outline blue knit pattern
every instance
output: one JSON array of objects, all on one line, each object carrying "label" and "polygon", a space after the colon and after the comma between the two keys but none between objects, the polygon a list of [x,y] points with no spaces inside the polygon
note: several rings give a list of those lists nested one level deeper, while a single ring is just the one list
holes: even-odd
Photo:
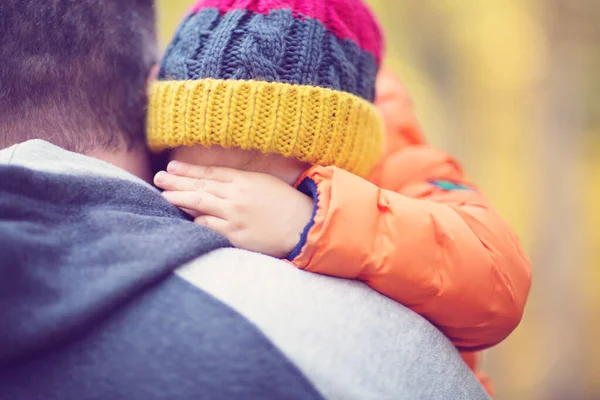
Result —
[{"label": "blue knit pattern", "polygon": [[196,80],[208,78],[221,79],[254,80],[323,87],[351,93],[372,102],[375,95],[375,83],[378,67],[374,56],[349,39],[340,40],[319,21],[308,17],[294,18],[291,10],[274,10],[266,15],[239,9],[221,15],[218,9],[207,8],[187,17],[177,32],[164,57],[159,76],[160,80]]}]

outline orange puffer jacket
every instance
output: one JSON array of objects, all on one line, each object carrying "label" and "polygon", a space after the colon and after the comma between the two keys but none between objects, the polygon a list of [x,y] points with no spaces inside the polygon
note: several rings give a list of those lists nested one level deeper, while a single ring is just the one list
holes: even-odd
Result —
[{"label": "orange puffer jacket", "polygon": [[376,105],[383,114],[388,136],[387,151],[369,181],[335,167],[312,167],[298,182],[313,181],[318,199],[315,216],[301,251],[292,261],[296,266],[307,271],[363,281],[374,289],[419,313],[440,329],[460,350],[465,360],[491,393],[489,382],[477,369],[477,352],[499,343],[513,331],[521,320],[530,285],[530,264],[516,236],[477,188],[467,180],[458,163],[447,153],[427,146],[413,112],[411,102],[402,85],[389,71],[383,71],[378,78]]}]

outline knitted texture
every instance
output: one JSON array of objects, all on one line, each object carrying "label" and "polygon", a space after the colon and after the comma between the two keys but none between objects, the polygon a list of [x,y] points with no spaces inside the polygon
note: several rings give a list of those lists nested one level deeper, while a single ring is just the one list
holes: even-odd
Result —
[{"label": "knitted texture", "polygon": [[381,119],[375,106],[351,94],[316,87],[264,82],[204,79],[196,81],[171,81],[157,82],[151,85],[148,140],[149,147],[154,151],[180,146],[201,145],[205,146],[218,145],[227,148],[234,146],[244,149],[256,149],[266,153],[273,152],[317,165],[335,165],[363,177],[368,175],[380,156],[383,148]]},{"label": "knitted texture", "polygon": [[251,79],[305,85],[314,85],[355,94],[373,102],[375,91],[375,81],[378,67],[372,54],[363,50],[351,40],[341,40],[331,33],[319,21],[309,18],[295,19],[291,10],[276,10],[267,15],[259,14],[243,10],[235,10],[222,14],[215,8],[201,10],[187,18],[173,40],[164,58],[159,77],[163,80],[196,80],[205,78],[224,79]]},{"label": "knitted texture", "polygon": [[349,39],[358,45],[363,49],[368,51],[376,58],[378,63],[382,60],[383,39],[379,25],[369,8],[362,1],[352,0],[199,0],[192,10],[193,14],[204,8],[217,8],[223,13],[238,9],[241,9],[263,14],[269,14],[272,10],[287,9],[292,10],[295,17],[301,18],[308,17],[320,21],[326,28],[340,39]]},{"label": "knitted texture", "polygon": [[375,96],[375,82],[381,56],[381,32],[370,11],[360,0],[200,0],[179,28],[164,57],[159,74],[159,82],[151,86],[148,122],[148,140],[151,150],[160,151],[178,146],[213,145],[259,150],[265,153],[277,153],[314,164],[338,166],[361,176],[368,176],[383,152],[383,125],[379,114],[372,103]]}]

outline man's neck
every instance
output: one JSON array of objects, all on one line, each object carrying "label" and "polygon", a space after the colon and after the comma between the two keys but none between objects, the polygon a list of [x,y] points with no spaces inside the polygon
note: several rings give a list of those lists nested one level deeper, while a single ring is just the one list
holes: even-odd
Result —
[{"label": "man's neck", "polygon": [[104,150],[98,150],[86,153],[87,156],[107,162],[132,174],[149,183],[152,182],[152,171],[147,150],[142,146],[138,146],[133,149],[127,150],[108,151]]},{"label": "man's neck", "polygon": [[[0,122],[0,149],[35,139],[43,140],[66,150],[78,153],[107,162],[149,183],[152,182],[153,173],[148,151],[144,143],[139,143],[129,150],[124,142],[116,149],[107,150],[99,147],[95,150],[87,151],[80,151],[75,149],[84,148],[91,143],[102,143],[102,139],[94,140],[94,138],[109,137],[96,129],[80,127],[75,131],[61,119],[57,118],[52,120],[53,124],[48,124],[51,128],[42,124],[44,120],[39,114],[39,110],[30,111],[29,118],[5,121]],[[60,115],[64,110],[50,108],[43,111],[46,116]]]}]

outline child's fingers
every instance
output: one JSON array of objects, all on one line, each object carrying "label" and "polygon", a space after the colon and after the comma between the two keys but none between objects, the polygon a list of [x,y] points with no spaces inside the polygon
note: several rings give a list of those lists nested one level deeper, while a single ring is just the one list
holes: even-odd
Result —
[{"label": "child's fingers", "polygon": [[182,208],[180,209],[189,215],[193,218],[196,218],[200,216],[201,214],[199,212],[192,210],[184,208]]},{"label": "child's fingers", "polygon": [[227,213],[227,208],[228,202],[209,193],[193,191],[165,191],[162,194],[165,199],[175,206],[178,207],[221,218],[225,218]]},{"label": "child's fingers", "polygon": [[198,217],[193,221],[196,223],[204,226],[226,237],[229,231],[228,226],[229,226],[226,220],[214,216],[208,215],[203,215]]},{"label": "child's fingers", "polygon": [[225,198],[226,196],[225,184],[222,182],[191,178],[171,174],[161,171],[155,175],[154,182],[156,186],[164,190],[173,191],[200,191],[209,193],[221,198]]},{"label": "child's fingers", "polygon": [[171,161],[167,167],[167,172],[180,176],[185,176],[190,178],[210,180],[224,182],[231,182],[235,176],[241,174],[242,172],[228,168],[199,166],[187,164],[175,161]]}]

